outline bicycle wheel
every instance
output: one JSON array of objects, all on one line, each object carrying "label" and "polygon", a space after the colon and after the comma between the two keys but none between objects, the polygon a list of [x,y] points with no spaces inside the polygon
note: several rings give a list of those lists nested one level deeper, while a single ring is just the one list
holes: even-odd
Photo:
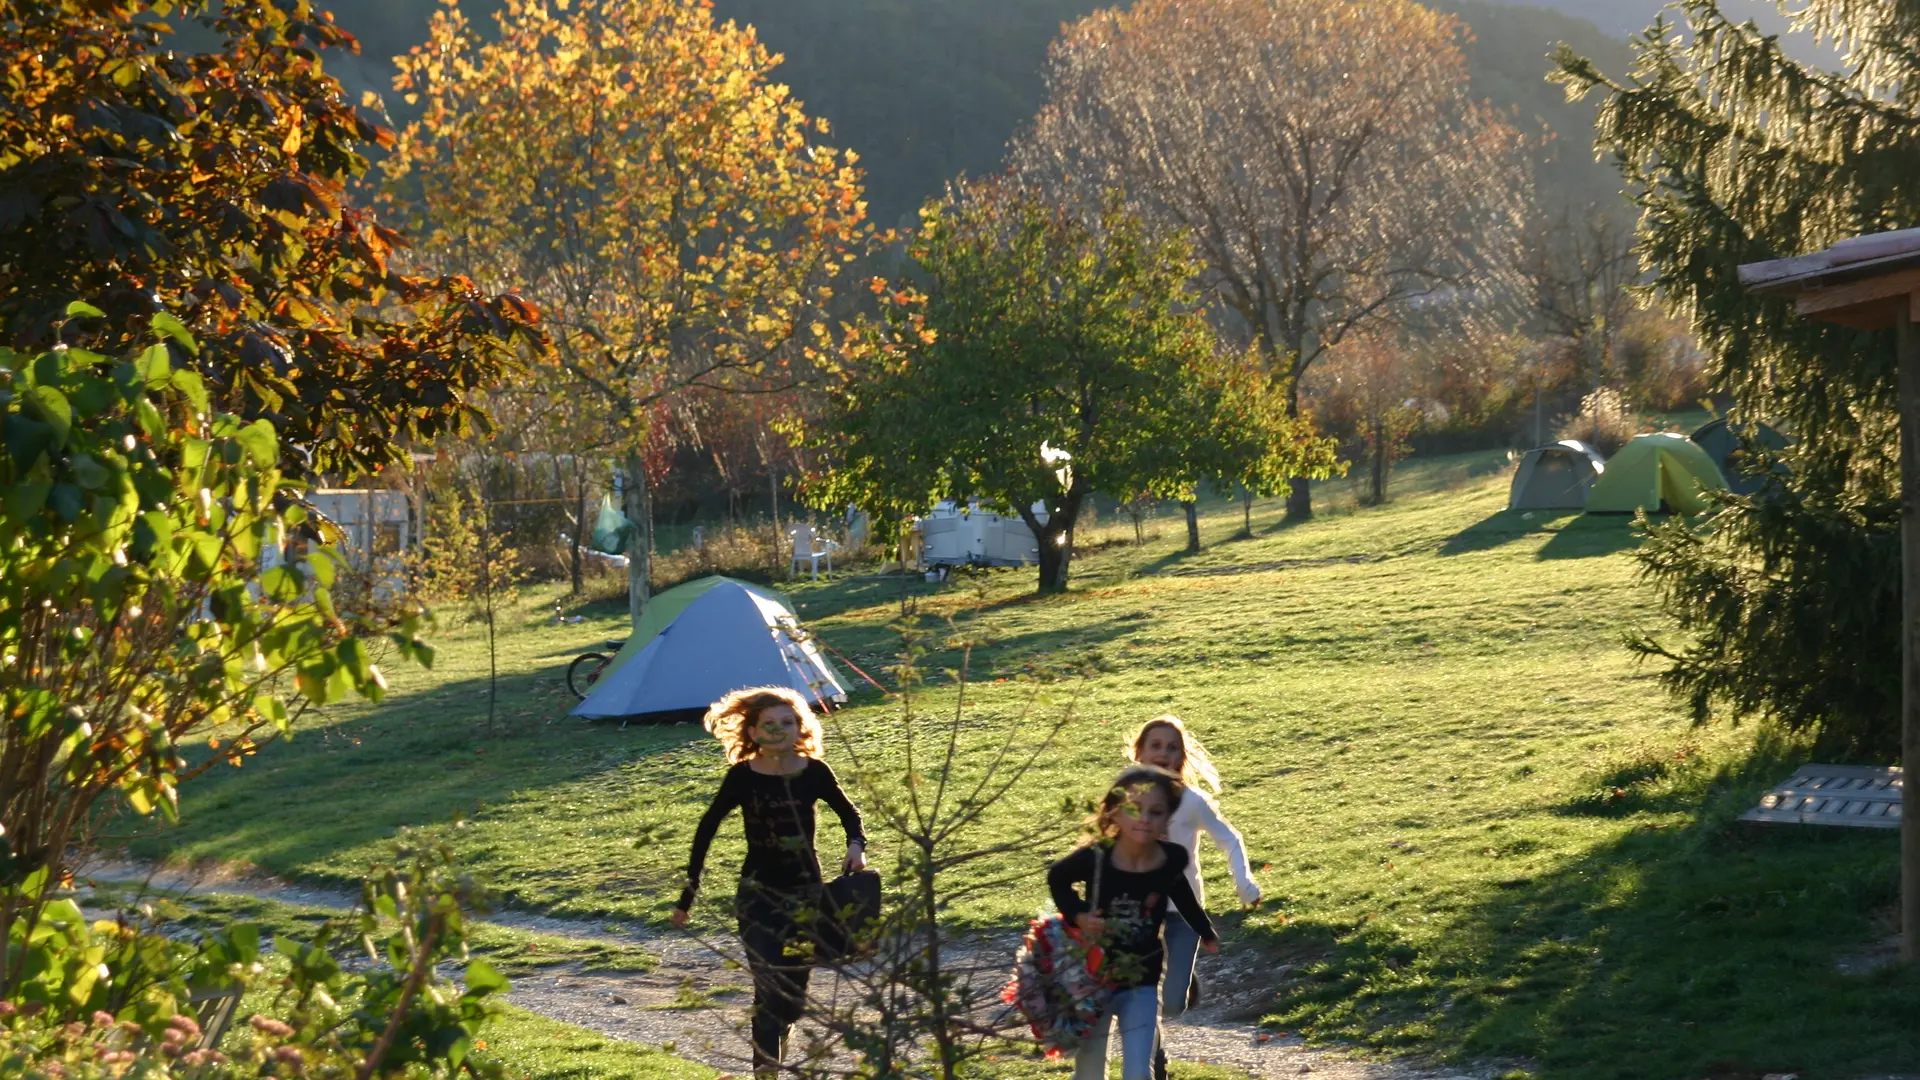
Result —
[{"label": "bicycle wheel", "polygon": [[591,688],[612,658],[610,655],[594,652],[588,652],[575,657],[569,664],[566,674],[566,682],[569,689],[578,699],[584,699]]}]

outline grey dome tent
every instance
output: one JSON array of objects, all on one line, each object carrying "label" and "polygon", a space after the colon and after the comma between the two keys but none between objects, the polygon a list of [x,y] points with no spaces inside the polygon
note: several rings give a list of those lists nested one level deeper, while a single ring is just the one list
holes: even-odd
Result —
[{"label": "grey dome tent", "polygon": [[841,678],[778,600],[738,582],[724,579],[699,595],[630,660],[603,675],[592,691],[569,715],[591,719],[612,718],[669,721],[696,718],[713,702],[731,691],[765,685],[790,687],[815,703],[843,702],[847,696]]},{"label": "grey dome tent", "polygon": [[[1730,426],[1725,418],[1717,418],[1692,433],[1690,439],[1704,450],[1720,468],[1730,490],[1736,494],[1746,495],[1758,492],[1767,483],[1767,477],[1748,472],[1744,467],[1746,452],[1741,439],[1741,428]],[[1753,441],[1770,450],[1779,451],[1787,445],[1786,437],[1765,423],[1756,423],[1747,432]]]},{"label": "grey dome tent", "polygon": [[1511,485],[1509,510],[1560,509],[1580,510],[1585,508],[1589,491],[1605,471],[1605,459],[1597,450],[1578,440],[1565,440],[1529,450],[1520,462]]}]

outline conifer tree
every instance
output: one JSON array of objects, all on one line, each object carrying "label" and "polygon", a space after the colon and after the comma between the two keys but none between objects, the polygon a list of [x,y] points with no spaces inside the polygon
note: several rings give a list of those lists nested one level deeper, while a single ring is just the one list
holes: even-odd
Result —
[{"label": "conifer tree", "polygon": [[1713,387],[1734,397],[1736,419],[1764,420],[1791,431],[1796,441],[1778,456],[1755,447],[1759,467],[1783,466],[1778,482],[1756,496],[1729,499],[1704,531],[1677,521],[1657,526],[1639,558],[1682,634],[1670,640],[1641,639],[1634,647],[1667,663],[1664,679],[1704,720],[1715,708],[1819,731],[1827,749],[1883,756],[1898,753],[1899,680],[1898,447],[1894,342],[1891,332],[1861,332],[1797,318],[1787,300],[1750,296],[1737,281],[1737,265],[1818,250],[1849,236],[1920,225],[1920,3],[1910,0],[1806,0],[1793,22],[1837,45],[1846,59],[1841,73],[1818,71],[1788,58],[1776,40],[1728,19],[1713,0],[1689,0],[1683,7],[1684,35],[1662,21],[1639,38],[1633,71],[1615,79],[1563,47],[1557,63],[1571,93],[1600,95],[1597,148],[1617,155],[1630,192],[1640,207],[1640,248],[1662,302],[1690,323],[1710,356]]}]

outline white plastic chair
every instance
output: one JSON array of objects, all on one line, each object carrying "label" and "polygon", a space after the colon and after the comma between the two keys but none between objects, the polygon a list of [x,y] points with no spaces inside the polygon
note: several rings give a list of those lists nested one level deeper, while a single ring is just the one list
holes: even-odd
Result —
[{"label": "white plastic chair", "polygon": [[828,575],[832,574],[832,553],[839,547],[835,542],[816,537],[813,527],[808,524],[799,524],[790,528],[788,532],[792,545],[790,575],[797,575],[801,563],[807,563],[811,579],[818,580],[820,562],[825,559]]}]

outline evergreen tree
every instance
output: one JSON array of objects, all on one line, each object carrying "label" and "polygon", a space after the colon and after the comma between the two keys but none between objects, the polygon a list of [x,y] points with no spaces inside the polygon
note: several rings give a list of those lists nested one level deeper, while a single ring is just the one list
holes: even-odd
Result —
[{"label": "evergreen tree", "polygon": [[1844,73],[1818,72],[1788,58],[1776,40],[1728,19],[1713,0],[1689,0],[1682,9],[1685,34],[1658,22],[1636,42],[1638,58],[1629,76],[1617,81],[1565,48],[1556,59],[1571,92],[1601,95],[1596,145],[1616,155],[1641,213],[1640,246],[1659,295],[1675,314],[1688,319],[1709,354],[1714,388],[1734,396],[1737,415],[1788,428],[1796,442],[1778,456],[1755,447],[1759,467],[1785,466],[1779,482],[1757,496],[1729,498],[1702,532],[1676,521],[1656,526],[1639,559],[1682,634],[1671,640],[1640,639],[1633,647],[1668,664],[1662,676],[1702,720],[1720,706],[1736,717],[1775,718],[1791,728],[1817,730],[1830,751],[1889,756],[1898,753],[1899,678],[1898,451],[1894,340],[1890,332],[1866,333],[1797,318],[1787,300],[1750,296],[1737,281],[1738,264],[1818,250],[1846,237],[1920,223],[1920,1],[1808,0],[1794,21],[1836,43],[1846,56]]}]

